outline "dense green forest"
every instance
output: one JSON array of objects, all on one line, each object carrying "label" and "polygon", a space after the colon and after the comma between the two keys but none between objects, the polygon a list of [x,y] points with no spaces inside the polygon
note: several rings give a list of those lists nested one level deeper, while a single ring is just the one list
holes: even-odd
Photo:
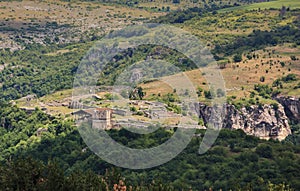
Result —
[{"label": "dense green forest", "polygon": [[[171,191],[191,188],[195,190],[213,189],[234,190],[267,190],[271,183],[277,185],[287,185],[296,190],[300,189],[299,175],[300,165],[300,137],[296,133],[285,141],[281,142],[271,140],[267,141],[246,135],[243,131],[222,130],[217,140],[211,149],[204,155],[199,155],[198,150],[204,131],[199,131],[185,150],[174,159],[158,167],[144,170],[131,170],[114,167],[98,157],[87,148],[72,121],[67,121],[54,117],[48,116],[38,109],[31,114],[27,114],[22,110],[2,102],[0,112],[0,116],[6,116],[1,118],[1,154],[0,180],[2,188],[7,188],[11,190],[27,190],[32,186],[38,190],[55,188],[59,190],[78,189],[88,190],[93,187],[97,190],[101,190],[101,186],[112,185],[120,180],[125,180],[126,184],[134,187],[149,186],[155,181],[156,186],[172,187]],[[110,130],[110,135],[117,141],[132,148],[136,147],[143,148],[151,147],[156,145],[172,136],[173,131],[159,129],[153,133],[145,135],[137,135],[123,130]],[[100,177],[115,176],[107,179],[113,183],[108,183]],[[295,124],[293,131],[298,133],[300,126]],[[95,173],[101,175],[99,178]],[[84,169],[83,173],[79,172]]]},{"label": "dense green forest", "polygon": [[[60,46],[54,45],[50,45],[46,47],[38,44],[28,45],[25,50],[11,52],[8,50],[1,50],[0,53],[1,57],[0,61],[4,68],[0,74],[0,81],[2,84],[0,91],[1,99],[7,100],[16,99],[31,94],[35,94],[39,97],[59,90],[72,88],[73,77],[82,58],[87,49],[91,45],[88,43],[81,43],[73,45],[64,45]],[[55,53],[59,50],[65,50],[70,51],[63,54]],[[75,49],[77,51],[71,51]]]},{"label": "dense green forest", "polygon": [[196,17],[200,17],[205,13],[212,12],[213,10],[215,14],[216,12],[214,11],[225,8],[232,7],[231,5],[226,5],[218,6],[214,4],[211,6],[207,6],[209,5],[204,6],[204,8],[200,8],[196,7],[185,9],[187,10],[175,11],[170,13],[165,16],[159,18],[155,20],[154,21],[154,22],[163,23],[167,23],[171,24],[182,23],[186,21]]},{"label": "dense green forest", "polygon": [[253,30],[253,33],[252,33],[245,37],[241,37],[236,39],[233,43],[225,45],[219,45],[217,44],[214,50],[213,49],[214,53],[222,53],[226,55],[226,56],[231,55],[235,53],[237,54],[241,54],[245,51],[253,50],[263,48],[267,46],[273,46],[277,45],[281,43],[296,43],[298,46],[300,43],[300,32],[299,28],[294,28],[288,25],[287,26],[279,27],[277,29],[269,31]]}]

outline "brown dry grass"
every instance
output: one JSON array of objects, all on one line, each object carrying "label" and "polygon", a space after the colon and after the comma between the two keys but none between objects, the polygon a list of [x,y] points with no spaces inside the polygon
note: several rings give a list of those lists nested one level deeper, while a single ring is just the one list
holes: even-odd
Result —
[{"label": "brown dry grass", "polygon": [[[237,96],[237,98],[248,97],[251,91],[253,91],[254,84],[267,84],[272,85],[273,81],[277,79],[287,75],[291,73],[296,74],[300,77],[300,61],[292,61],[289,55],[286,55],[285,52],[294,53],[292,54],[300,57],[299,50],[298,48],[289,48],[289,45],[283,45],[270,48],[268,48],[270,51],[275,50],[275,54],[271,54],[271,58],[269,58],[269,53],[262,50],[256,51],[255,54],[259,54],[259,58],[255,59],[247,60],[247,58],[243,58],[244,62],[234,63],[227,64],[226,68],[221,70],[224,79],[228,97],[229,96]],[[169,86],[160,81],[156,81],[146,84],[142,84],[142,86],[147,93],[147,95],[155,94],[159,93],[164,94],[173,92],[173,89]],[[207,81],[205,79],[201,74],[201,70],[194,70],[185,72],[189,79],[193,84],[195,88],[200,87],[207,90],[207,86],[202,83]],[[284,86],[285,90],[284,89],[283,93],[288,94],[295,94],[299,92],[292,90],[292,88],[295,83],[291,83]],[[261,83],[260,79],[263,75],[265,77],[265,81]],[[169,78],[180,79],[175,74]],[[176,82],[183,85],[184,87],[184,83],[180,80]],[[284,62],[285,66],[283,68],[279,62]],[[269,63],[272,61],[272,64]]]},{"label": "brown dry grass", "polygon": [[165,83],[164,82],[159,80],[160,81],[155,81],[150,83],[142,84],[141,85],[141,86],[146,93],[145,99],[146,98],[148,98],[154,94],[156,95],[160,94],[162,95],[173,92],[173,88],[169,85]]}]

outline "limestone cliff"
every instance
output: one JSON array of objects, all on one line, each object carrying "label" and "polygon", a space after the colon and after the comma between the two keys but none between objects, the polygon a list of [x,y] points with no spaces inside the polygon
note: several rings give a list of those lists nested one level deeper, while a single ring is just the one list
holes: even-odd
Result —
[{"label": "limestone cliff", "polygon": [[300,100],[299,98],[291,97],[278,97],[276,98],[275,98],[279,103],[283,105],[284,109],[285,112],[289,119],[295,123],[299,123],[300,121]]},{"label": "limestone cliff", "polygon": [[[277,107],[269,105],[257,106],[256,105],[246,108],[236,109],[234,105],[226,104],[225,109],[223,120],[223,128],[241,129],[247,133],[247,134],[256,136],[260,138],[267,139],[272,138],[282,140],[291,133],[290,127],[288,123],[288,119],[285,113],[283,106],[279,103]],[[211,116],[212,108],[203,104],[199,104],[199,113],[200,117],[204,119],[204,123],[208,122]]]}]

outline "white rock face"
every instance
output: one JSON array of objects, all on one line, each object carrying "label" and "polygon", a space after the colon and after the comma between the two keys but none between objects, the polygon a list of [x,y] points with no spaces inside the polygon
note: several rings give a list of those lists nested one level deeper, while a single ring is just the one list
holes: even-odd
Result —
[{"label": "white rock face", "polygon": [[[280,104],[278,104],[278,108],[270,105],[256,106],[256,105],[246,108],[244,107],[239,110],[235,108],[235,106],[227,104],[225,114],[223,121],[223,128],[237,129],[241,129],[248,134],[256,136],[263,139],[267,139],[271,138],[281,140],[285,139],[292,132],[288,123],[288,119],[285,113],[283,106]],[[199,115],[203,119],[206,124],[209,120],[212,115],[211,114],[212,108],[208,106],[199,104]],[[212,121],[214,119],[210,119]]]}]

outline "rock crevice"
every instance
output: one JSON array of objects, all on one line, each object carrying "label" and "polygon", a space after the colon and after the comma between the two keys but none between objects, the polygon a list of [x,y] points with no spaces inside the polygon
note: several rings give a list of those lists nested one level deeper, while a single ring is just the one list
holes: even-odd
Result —
[{"label": "rock crevice", "polygon": [[291,97],[278,97],[274,99],[279,102],[284,108],[284,110],[289,119],[294,123],[299,123],[300,121],[300,100],[299,98]]},{"label": "rock crevice", "polygon": [[[271,138],[281,140],[285,139],[290,133],[291,135],[291,130],[288,122],[288,118],[285,113],[284,108],[280,103],[277,108],[271,105],[267,105],[259,106],[255,105],[248,107],[244,107],[238,110],[234,105],[226,104],[225,106],[225,110],[222,121],[222,128],[238,129],[242,129],[247,134],[256,136],[263,139],[267,139]],[[212,107],[203,104],[199,104],[199,117],[202,118],[205,124],[209,122],[214,122],[213,115],[212,116],[213,111]]]}]

